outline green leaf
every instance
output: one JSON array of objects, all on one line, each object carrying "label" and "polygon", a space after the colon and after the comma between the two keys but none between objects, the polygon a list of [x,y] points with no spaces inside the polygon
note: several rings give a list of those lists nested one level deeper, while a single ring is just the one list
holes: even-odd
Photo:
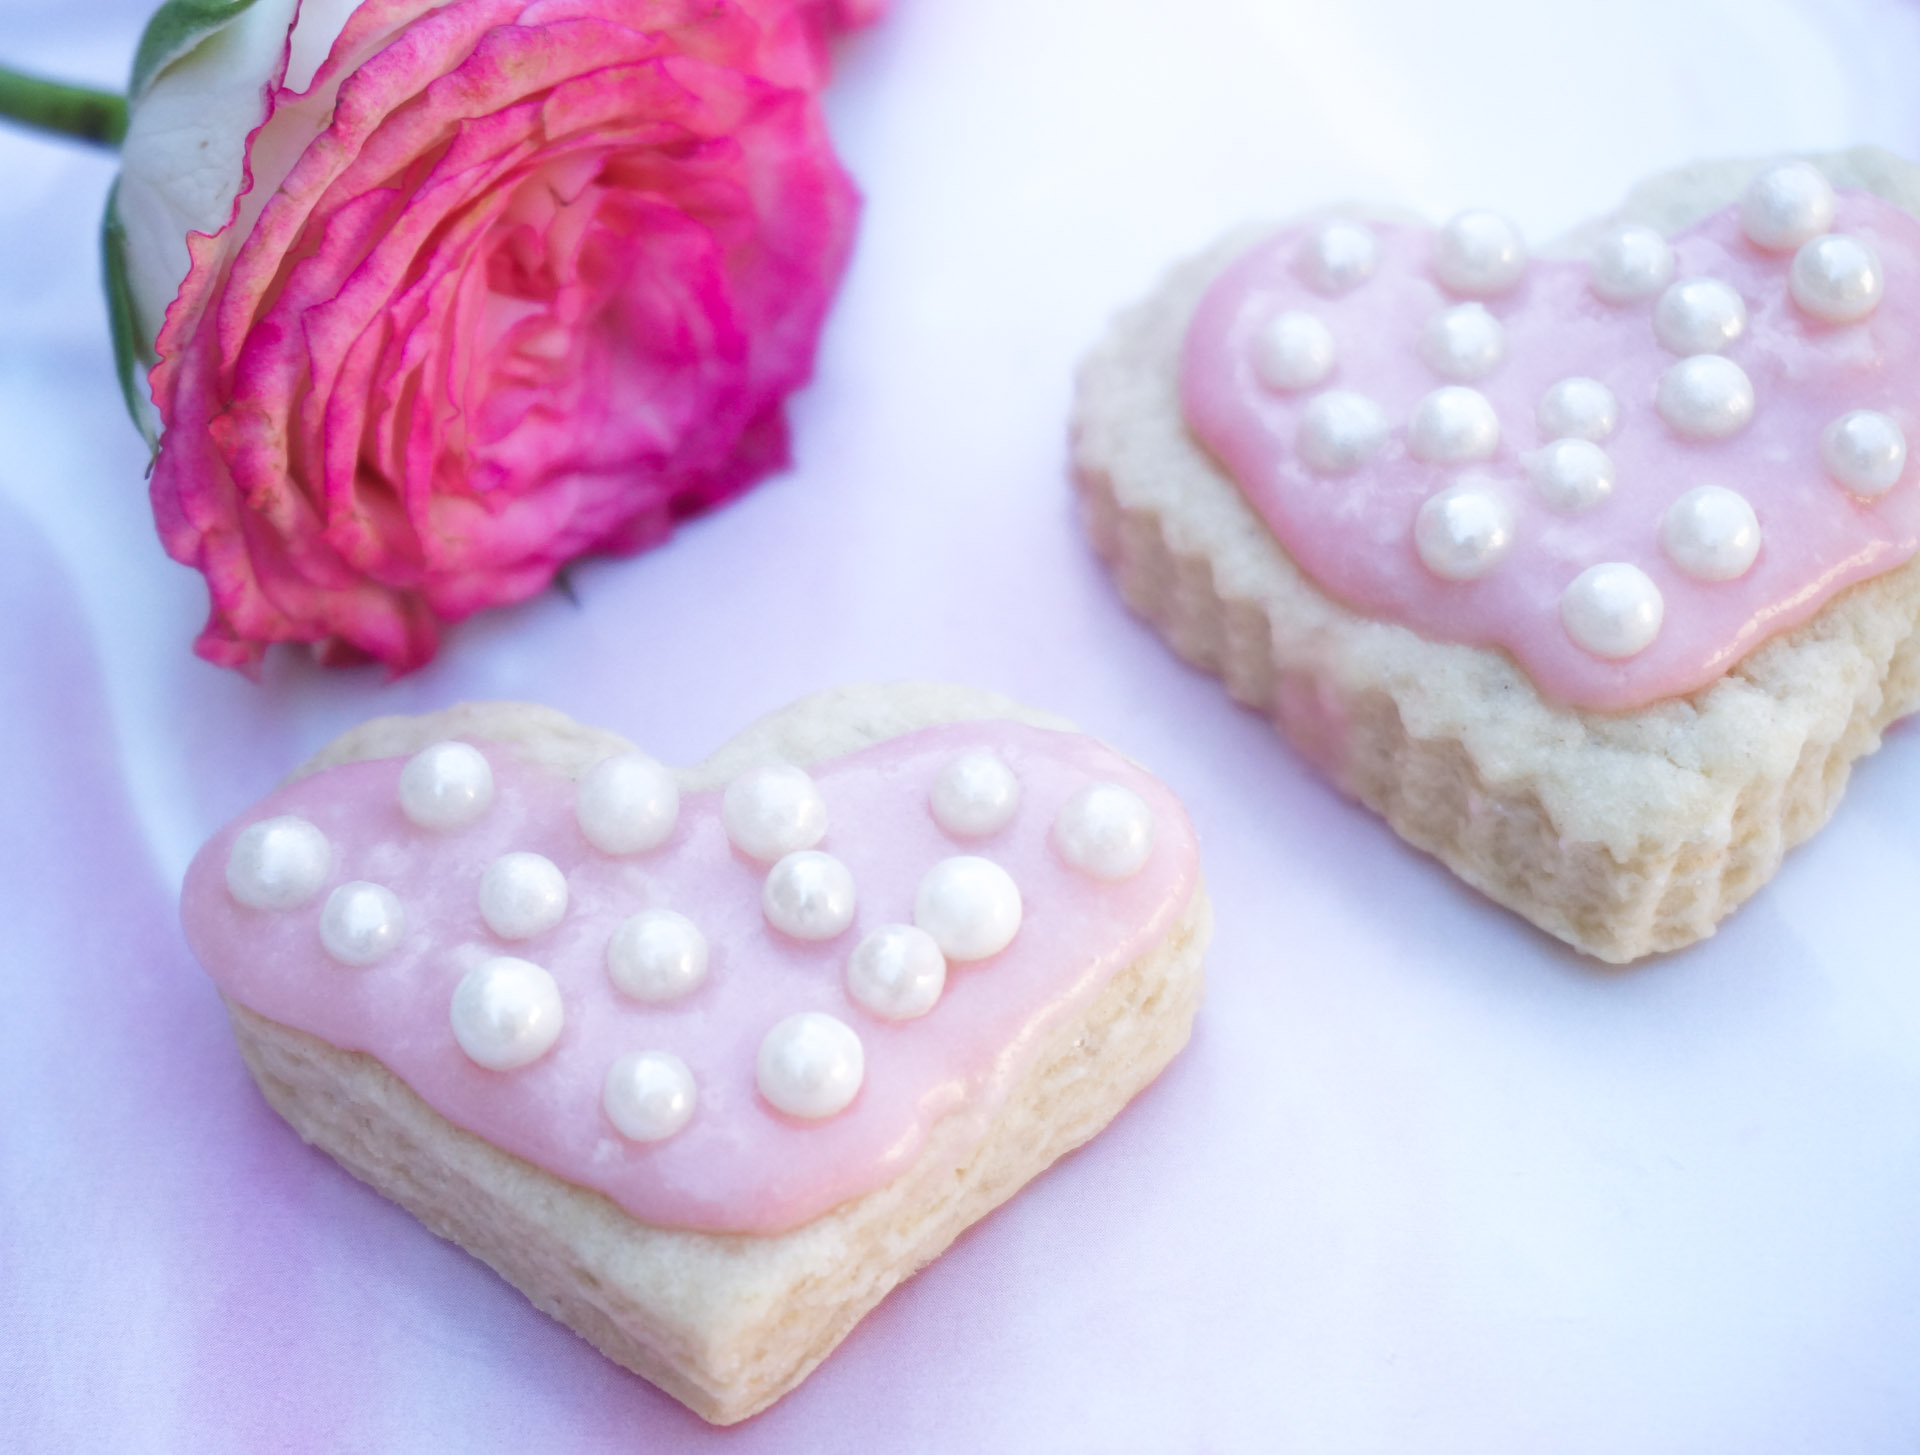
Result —
[{"label": "green leaf", "polygon": [[146,374],[157,360],[138,319],[125,267],[126,234],[117,214],[117,180],[108,195],[101,233],[103,281],[108,303],[116,369],[127,409],[154,454],[158,454],[159,426],[146,387]]},{"label": "green leaf", "polygon": [[138,102],[153,79],[164,69],[251,8],[257,0],[167,0],[150,19],[137,49],[128,90],[129,102]]}]

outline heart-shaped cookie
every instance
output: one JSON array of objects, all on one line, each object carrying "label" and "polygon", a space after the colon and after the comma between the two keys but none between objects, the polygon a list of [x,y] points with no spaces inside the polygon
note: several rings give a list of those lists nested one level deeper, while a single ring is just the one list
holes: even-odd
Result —
[{"label": "heart-shaped cookie", "polygon": [[1196,998],[1206,910],[1190,823],[1163,784],[1098,742],[976,693],[913,687],[831,693],[758,726],[701,768],[677,775],[616,740],[539,710],[505,705],[368,725],[212,838],[188,871],[182,912],[191,946],[222,990],[261,1088],[304,1136],[501,1270],[541,1306],[714,1421],[740,1419],[792,1387],[888,1289],[1057,1156],[1100,1128],[1184,1041]]},{"label": "heart-shaped cookie", "polygon": [[1620,961],[1696,940],[1770,875],[1784,851],[1825,820],[1856,757],[1915,700],[1920,480],[1905,461],[1920,365],[1920,172],[1881,152],[1805,161],[1696,167],[1649,185],[1615,215],[1531,259],[1514,226],[1473,211],[1436,230],[1377,214],[1322,218],[1230,239],[1121,320],[1084,369],[1076,412],[1076,469],[1091,532],[1133,606],[1279,724],[1322,770],[1477,887],[1590,953]]}]

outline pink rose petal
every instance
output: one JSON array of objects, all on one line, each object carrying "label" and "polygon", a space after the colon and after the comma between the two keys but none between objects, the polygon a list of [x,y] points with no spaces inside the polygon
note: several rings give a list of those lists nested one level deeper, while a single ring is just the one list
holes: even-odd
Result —
[{"label": "pink rose petal", "polygon": [[871,10],[825,3],[642,3],[638,0],[369,0],[351,18],[306,94],[334,96],[322,130],[282,88],[249,143],[249,183],[220,234],[189,239],[192,266],[161,332],[152,388],[166,426],[151,493],[167,551],[207,575],[213,610],[195,650],[211,660],[252,670],[271,641],[316,642],[334,657],[374,657],[403,672],[432,656],[440,623],[539,592],[563,563],[583,553],[635,551],[787,462],[783,398],[807,379],[819,329],[850,245],[857,198],[832,153],[816,101],[828,37]]}]

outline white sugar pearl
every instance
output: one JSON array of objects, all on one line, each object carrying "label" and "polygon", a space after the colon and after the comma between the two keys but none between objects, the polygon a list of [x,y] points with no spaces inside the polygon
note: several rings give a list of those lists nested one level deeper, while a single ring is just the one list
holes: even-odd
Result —
[{"label": "white sugar pearl", "polygon": [[834,1115],[845,1109],[858,1094],[864,1075],[864,1051],[857,1033],[842,1021],[821,1012],[802,1012],[780,1021],[763,1038],[757,1061],[757,1082],[761,1095],[779,1111],[813,1121]]},{"label": "white sugar pearl", "polygon": [[1463,296],[1485,298],[1507,291],[1520,281],[1527,264],[1527,249],[1517,226],[1495,212],[1471,209],[1454,217],[1435,236],[1433,260],[1435,274],[1444,287]]},{"label": "white sugar pearl", "polygon": [[1479,484],[1461,483],[1440,492],[1424,502],[1416,517],[1414,532],[1416,549],[1426,567],[1442,579],[1453,581],[1473,580],[1485,574],[1506,555],[1514,539],[1513,511],[1507,501],[1495,491]]},{"label": "white sugar pearl", "polygon": [[1331,390],[1314,397],[1302,411],[1296,442],[1298,453],[1317,472],[1332,474],[1350,472],[1374,455],[1385,442],[1389,427],[1385,414],[1374,401],[1351,391]]},{"label": "white sugar pearl", "polygon": [[917,926],[896,924],[882,927],[863,939],[848,961],[846,976],[847,991],[856,1002],[880,1017],[891,1020],[912,1019],[926,1014],[938,1000],[945,986],[946,960],[933,936]]},{"label": "white sugar pearl", "polygon": [[323,832],[303,817],[283,815],[254,823],[237,836],[231,848],[225,878],[233,898],[252,909],[287,910],[305,903],[319,890],[331,867],[331,848]]},{"label": "white sugar pearl", "polygon": [[1615,660],[1633,656],[1650,644],[1658,634],[1664,616],[1664,601],[1657,587],[1643,571],[1628,563],[1604,563],[1586,569],[1566,588],[1561,601],[1562,624],[1577,645],[1597,656]]},{"label": "white sugar pearl", "polygon": [[608,757],[593,766],[580,782],[575,811],[582,833],[595,848],[610,855],[631,855],[658,847],[675,829],[679,810],[679,791],[671,771],[650,756],[635,752]]},{"label": "white sugar pearl", "polygon": [[1322,383],[1333,370],[1336,360],[1336,347],[1332,333],[1322,321],[1304,312],[1286,311],[1269,320],[1256,336],[1253,351],[1253,366],[1261,382],[1273,390],[1289,392],[1312,387]]},{"label": "white sugar pearl", "polygon": [[1536,420],[1542,433],[1550,439],[1573,438],[1597,442],[1611,436],[1618,424],[1618,405],[1612,391],[1599,380],[1576,376],[1559,381],[1545,392],[1536,408]]},{"label": "white sugar pearl", "polygon": [[501,855],[490,864],[482,876],[479,891],[479,909],[484,920],[499,937],[511,940],[531,938],[556,926],[565,915],[569,898],[566,878],[555,863],[540,854],[522,851]]},{"label": "white sugar pearl", "polygon": [[1604,301],[1618,306],[1639,301],[1660,292],[1671,281],[1675,268],[1674,252],[1667,240],[1651,227],[1629,224],[1612,229],[1597,243],[1590,262],[1589,288]]},{"label": "white sugar pearl", "polygon": [[1743,496],[1729,489],[1711,485],[1698,487],[1681,496],[1668,510],[1661,525],[1661,541],[1666,554],[1680,569],[1696,579],[1713,582],[1733,580],[1745,574],[1755,560],[1761,544],[1760,527],[1753,508]]},{"label": "white sugar pearl", "polygon": [[1462,463],[1487,459],[1496,452],[1500,438],[1500,424],[1491,403],[1477,390],[1452,384],[1430,392],[1416,404],[1409,422],[1407,437],[1408,450],[1415,458],[1434,463]]},{"label": "white sugar pearl", "polygon": [[1884,294],[1885,276],[1877,255],[1867,243],[1845,234],[1828,234],[1808,242],[1796,252],[1790,271],[1790,291],[1797,305],[1820,321],[1837,324],[1857,322],[1875,311]]},{"label": "white sugar pearl", "polygon": [[1695,278],[1674,283],[1663,292],[1653,312],[1654,333],[1661,346],[1681,356],[1723,352],[1745,333],[1749,316],[1743,299],[1733,288],[1717,279]]},{"label": "white sugar pearl", "polygon": [[421,827],[439,832],[466,827],[482,816],[493,803],[495,788],[493,774],[486,758],[473,745],[449,741],[433,744],[414,755],[401,771],[398,793],[400,806],[406,818]]},{"label": "white sugar pearl", "polygon": [[1330,295],[1348,291],[1369,279],[1378,267],[1379,246],[1375,235],[1365,225],[1345,220],[1336,220],[1322,224],[1301,243],[1293,259],[1296,273],[1318,292]]},{"label": "white sugar pearl", "polygon": [[1581,511],[1597,505],[1611,494],[1616,480],[1615,468],[1611,457],[1597,445],[1586,439],[1571,438],[1557,440],[1527,458],[1527,466],[1532,485],[1550,507],[1563,512]]},{"label": "white sugar pearl", "polygon": [[321,914],[319,932],[323,947],[334,960],[349,966],[366,966],[376,961],[396,948],[405,930],[405,914],[401,901],[388,887],[366,881],[354,881],[339,886],[330,894]]},{"label": "white sugar pearl", "polygon": [[723,795],[722,820],[730,841],[739,851],[756,860],[769,862],[818,843],[825,836],[828,821],[825,802],[812,778],[800,768],[787,765],[771,765],[749,771],[730,782]]},{"label": "white sugar pearl", "polygon": [[1756,405],[1752,384],[1740,366],[1719,355],[1699,355],[1677,362],[1664,373],[1657,388],[1656,407],[1663,419],[1680,435],[1696,439],[1722,438],[1738,432],[1750,422]]},{"label": "white sugar pearl", "polygon": [[1763,249],[1780,252],[1791,251],[1831,228],[1837,203],[1831,183],[1818,169],[1804,162],[1775,166],[1759,173],[1746,188],[1741,201],[1742,229],[1750,240]]},{"label": "white sugar pearl", "polygon": [[979,837],[997,832],[1011,820],[1020,800],[1019,781],[999,754],[984,748],[964,752],[944,765],[929,794],[929,809],[936,823],[948,834],[958,837]]},{"label": "white sugar pearl", "polygon": [[1155,828],[1152,810],[1142,797],[1131,789],[1112,783],[1095,783],[1076,791],[1061,808],[1053,826],[1053,844],[1070,865],[1097,878],[1114,881],[1131,877],[1146,865],[1152,850]]},{"label": "white sugar pearl", "polygon": [[816,850],[801,850],[784,856],[771,870],[763,887],[762,906],[767,921],[779,931],[802,940],[826,940],[844,932],[852,922],[856,908],[855,884],[850,869],[835,856]]},{"label": "white sugar pearl", "polygon": [[1821,447],[1822,462],[1834,480],[1852,493],[1868,497],[1882,496],[1897,483],[1904,469],[1908,446],[1899,424],[1887,414],[1857,409],[1832,422],[1822,434]]},{"label": "white sugar pearl", "polygon": [[699,928],[685,916],[667,909],[650,909],[628,917],[617,928],[608,942],[607,961],[609,975],[615,986],[627,995],[643,1002],[664,1002],[683,996],[701,984],[707,973],[709,961],[708,943]]},{"label": "white sugar pearl", "polygon": [[1019,931],[1023,913],[1021,895],[1011,876],[999,865],[978,856],[958,856],[941,861],[922,878],[914,900],[914,923],[929,934],[948,960],[968,961],[986,958],[1003,950]]},{"label": "white sugar pearl", "polygon": [[563,1028],[564,1012],[557,984],[545,968],[523,959],[501,955],[482,962],[463,977],[452,998],[450,1018],[455,1039],[466,1056],[485,1069],[500,1071],[516,1069],[539,1059],[553,1046]]},{"label": "white sugar pearl", "polygon": [[616,1128],[629,1140],[651,1143],[664,1140],[681,1131],[693,1115],[696,1103],[696,1085],[690,1069],[682,1059],[666,1051],[646,1051],[625,1056],[610,1068],[603,1087],[603,1107]]},{"label": "white sugar pearl", "polygon": [[1480,303],[1464,303],[1433,314],[1424,326],[1419,345],[1420,358],[1439,376],[1464,383],[1485,376],[1501,363],[1505,354],[1505,338],[1503,325]]}]

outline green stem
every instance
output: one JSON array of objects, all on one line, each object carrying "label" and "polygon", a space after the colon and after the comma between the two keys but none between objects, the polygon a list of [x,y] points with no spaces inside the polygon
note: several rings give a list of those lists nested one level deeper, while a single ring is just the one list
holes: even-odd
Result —
[{"label": "green stem", "polygon": [[0,66],[0,115],[41,130],[74,138],[110,149],[118,148],[127,128],[127,105],[120,95],[43,79]]}]

